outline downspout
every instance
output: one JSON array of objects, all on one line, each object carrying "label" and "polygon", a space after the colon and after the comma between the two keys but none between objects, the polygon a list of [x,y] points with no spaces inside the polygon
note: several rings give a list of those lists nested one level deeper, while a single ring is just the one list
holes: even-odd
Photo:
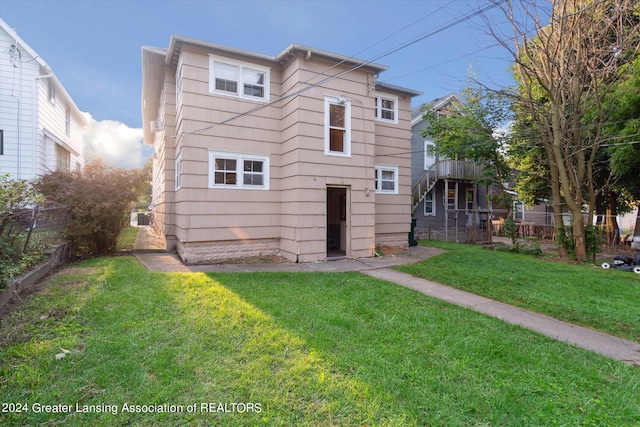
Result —
[{"label": "downspout", "polygon": [[[54,75],[49,68],[48,70],[48,74],[38,76],[34,78],[33,91],[34,95],[33,106],[33,118],[34,122],[32,130],[33,138],[33,144],[34,148],[33,153],[33,174],[37,176],[37,151],[38,143],[37,145],[38,132],[39,118],[38,113],[39,103],[38,80],[52,78]],[[46,144],[44,144],[44,160],[46,166],[47,156],[47,149]],[[44,143],[47,141],[42,141]]]}]

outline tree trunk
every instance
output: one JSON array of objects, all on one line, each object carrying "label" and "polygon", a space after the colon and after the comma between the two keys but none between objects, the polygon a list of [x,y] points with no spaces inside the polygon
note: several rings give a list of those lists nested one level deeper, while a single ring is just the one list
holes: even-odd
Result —
[{"label": "tree trunk", "polygon": [[617,194],[613,192],[609,192],[607,196],[605,214],[605,225],[607,240],[607,244],[612,245],[616,245],[620,243],[619,227],[617,221]]}]

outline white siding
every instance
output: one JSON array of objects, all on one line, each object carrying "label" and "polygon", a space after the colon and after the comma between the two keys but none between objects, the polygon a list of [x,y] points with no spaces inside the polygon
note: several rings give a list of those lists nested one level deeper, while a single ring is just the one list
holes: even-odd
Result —
[{"label": "white siding", "polygon": [[[49,70],[45,70],[46,63],[8,27],[5,22],[0,20],[0,127],[4,135],[4,154],[0,156],[0,172],[8,172],[16,178],[30,179],[56,169],[55,144],[60,144],[71,153],[70,168],[80,167],[84,164],[83,153],[83,133],[84,119],[66,92]],[[55,85],[56,91],[55,105],[48,100],[48,89],[49,79]],[[66,131],[66,109],[70,109],[71,121],[69,136]]]},{"label": "white siding", "polygon": [[[0,156],[0,172],[7,172],[17,178],[29,178],[34,176],[34,156],[35,148],[34,127],[35,119],[34,86],[35,78],[39,73],[39,66],[29,54],[25,48],[0,27],[0,127],[4,132],[4,155]],[[11,57],[12,45],[16,46],[17,42],[17,49],[13,49],[13,58]]]}]

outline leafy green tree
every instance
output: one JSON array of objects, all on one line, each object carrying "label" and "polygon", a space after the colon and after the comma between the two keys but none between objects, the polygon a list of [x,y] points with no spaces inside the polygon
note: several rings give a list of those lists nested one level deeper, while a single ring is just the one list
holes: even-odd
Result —
[{"label": "leafy green tree", "polygon": [[[518,110],[526,115],[541,140],[530,142],[540,145],[549,170],[555,205],[559,191],[563,202],[572,213],[572,238],[576,258],[581,261],[587,259],[587,252],[583,206],[588,205],[588,219],[592,216],[598,189],[594,180],[598,166],[597,159],[607,140],[604,135],[608,114],[606,98],[626,77],[624,65],[638,57],[640,25],[637,18],[638,4],[631,0],[607,0],[596,2],[585,0],[550,0],[549,23],[544,23],[536,4],[526,1],[504,3],[503,10],[514,31],[515,46],[511,47],[507,37],[496,37],[511,51],[515,63],[514,70],[519,82],[517,95]],[[531,38],[530,23],[535,23],[536,34]]]},{"label": "leafy green tree", "polygon": [[433,138],[438,154],[451,159],[470,159],[485,164],[481,176],[477,183],[492,186],[500,190],[499,195],[494,200],[510,209],[512,198],[505,190],[507,184],[513,179],[510,167],[505,158],[505,152],[509,139],[509,132],[505,129],[512,118],[510,107],[510,99],[501,92],[488,90],[479,85],[468,85],[461,93],[462,104],[455,106],[455,110],[444,115],[428,107],[423,116],[428,123],[422,134]]},{"label": "leafy green tree", "polygon": [[42,177],[36,185],[49,203],[68,207],[69,217],[65,236],[76,245],[81,256],[85,257],[103,255],[115,251],[118,235],[128,223],[128,213],[132,202],[136,200],[147,182],[147,177],[139,170],[126,170],[107,166],[102,160],[93,160],[85,164],[84,170],[68,171],[58,170]]}]

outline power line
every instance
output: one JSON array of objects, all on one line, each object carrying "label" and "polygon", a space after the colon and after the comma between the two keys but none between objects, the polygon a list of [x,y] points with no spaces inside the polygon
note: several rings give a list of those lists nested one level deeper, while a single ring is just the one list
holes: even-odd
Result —
[{"label": "power line", "polygon": [[290,94],[282,96],[222,121],[197,130],[183,133],[183,135],[192,134],[199,134],[213,128],[252,114],[263,109],[271,106],[278,102],[294,97],[313,88],[320,87],[325,83],[373,63],[378,60],[397,52],[444,31],[469,20],[505,2],[507,0],[498,0],[451,21],[436,29],[423,34],[396,47],[388,50],[378,55],[371,59],[364,61],[334,75],[329,76],[316,83],[311,84]]}]

